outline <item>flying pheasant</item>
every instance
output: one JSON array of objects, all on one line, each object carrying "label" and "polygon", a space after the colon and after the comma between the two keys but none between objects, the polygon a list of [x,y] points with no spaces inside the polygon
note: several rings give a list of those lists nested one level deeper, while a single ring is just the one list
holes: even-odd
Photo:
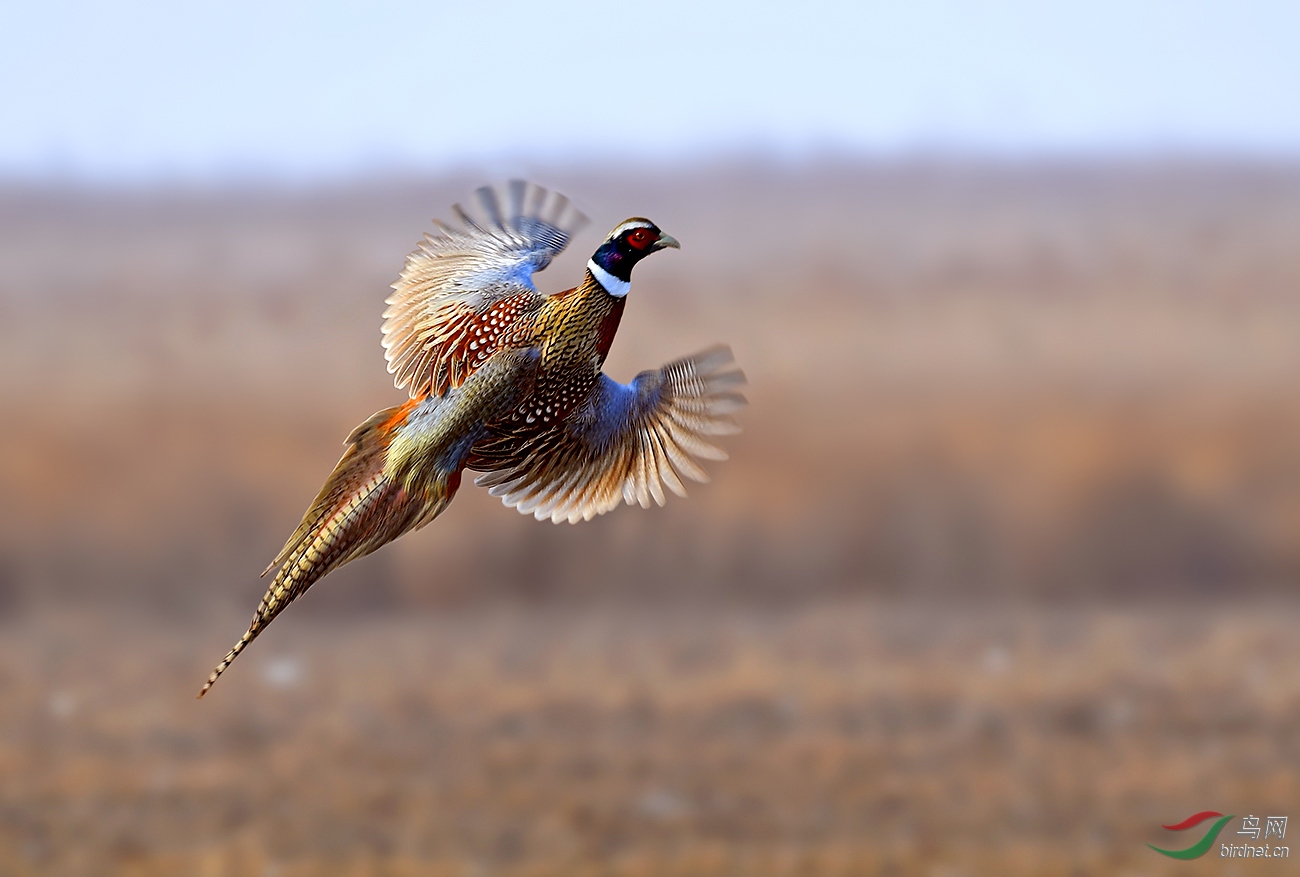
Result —
[{"label": "flying pheasant", "polygon": [[617,225],[595,251],[578,286],[550,296],[540,295],[532,281],[587,220],[563,196],[516,180],[508,186],[505,211],[491,187],[477,190],[481,214],[477,219],[455,204],[458,227],[441,224],[411,253],[388,301],[381,332],[389,371],[411,397],[404,404],[377,412],[348,435],[344,454],[299,525],[262,575],[277,570],[246,632],[212,672],[200,697],[283,609],[327,573],[429,523],[451,503],[466,468],[483,473],[474,481],[522,513],[556,522],[586,520],[626,503],[665,504],[664,487],[684,497],[682,478],[708,480],[698,459],[726,459],[711,438],[739,431],[730,414],[746,402],[735,388],[745,381],[726,347],[717,347],[638,375],[629,385],[616,383],[601,371],[624,311],[633,266],[652,253],[680,245],[648,219],[632,218]]}]

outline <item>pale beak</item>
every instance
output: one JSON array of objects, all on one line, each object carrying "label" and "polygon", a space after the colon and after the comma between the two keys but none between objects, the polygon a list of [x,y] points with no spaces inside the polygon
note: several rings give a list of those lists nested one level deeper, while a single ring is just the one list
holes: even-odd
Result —
[{"label": "pale beak", "polygon": [[671,248],[680,249],[680,244],[676,239],[669,235],[665,234],[661,234],[659,238],[653,245],[656,250],[667,248]]}]

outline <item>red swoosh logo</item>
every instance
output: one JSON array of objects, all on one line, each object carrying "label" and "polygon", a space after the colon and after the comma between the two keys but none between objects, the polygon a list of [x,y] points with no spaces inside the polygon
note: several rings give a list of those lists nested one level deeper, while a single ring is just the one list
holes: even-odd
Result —
[{"label": "red swoosh logo", "polygon": [[1207,819],[1217,817],[1222,817],[1221,813],[1214,811],[1203,811],[1194,814],[1181,822],[1169,825],[1163,825],[1162,827],[1168,830],[1179,831],[1185,830],[1195,826]]}]

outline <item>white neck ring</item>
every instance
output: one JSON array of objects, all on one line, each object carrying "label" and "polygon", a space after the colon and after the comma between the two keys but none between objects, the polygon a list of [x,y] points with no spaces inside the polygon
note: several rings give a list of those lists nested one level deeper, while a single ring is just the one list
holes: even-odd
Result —
[{"label": "white neck ring", "polygon": [[622,280],[614,276],[590,259],[586,266],[603,288],[613,297],[620,298],[627,296],[631,286],[630,281]]}]

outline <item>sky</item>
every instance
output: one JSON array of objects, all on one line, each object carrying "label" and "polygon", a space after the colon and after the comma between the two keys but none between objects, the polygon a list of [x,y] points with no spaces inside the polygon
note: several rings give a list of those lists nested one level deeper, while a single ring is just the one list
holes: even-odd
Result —
[{"label": "sky", "polygon": [[521,3],[366,2],[74,2],[15,3],[0,14],[0,178],[105,180],[206,179],[258,174],[309,179],[515,160],[665,162],[737,153],[798,157],[828,154],[991,153],[1000,155],[1200,153],[1291,158],[1300,155],[1300,3],[1190,0],[947,2],[691,2],[687,0],[556,0]]}]

